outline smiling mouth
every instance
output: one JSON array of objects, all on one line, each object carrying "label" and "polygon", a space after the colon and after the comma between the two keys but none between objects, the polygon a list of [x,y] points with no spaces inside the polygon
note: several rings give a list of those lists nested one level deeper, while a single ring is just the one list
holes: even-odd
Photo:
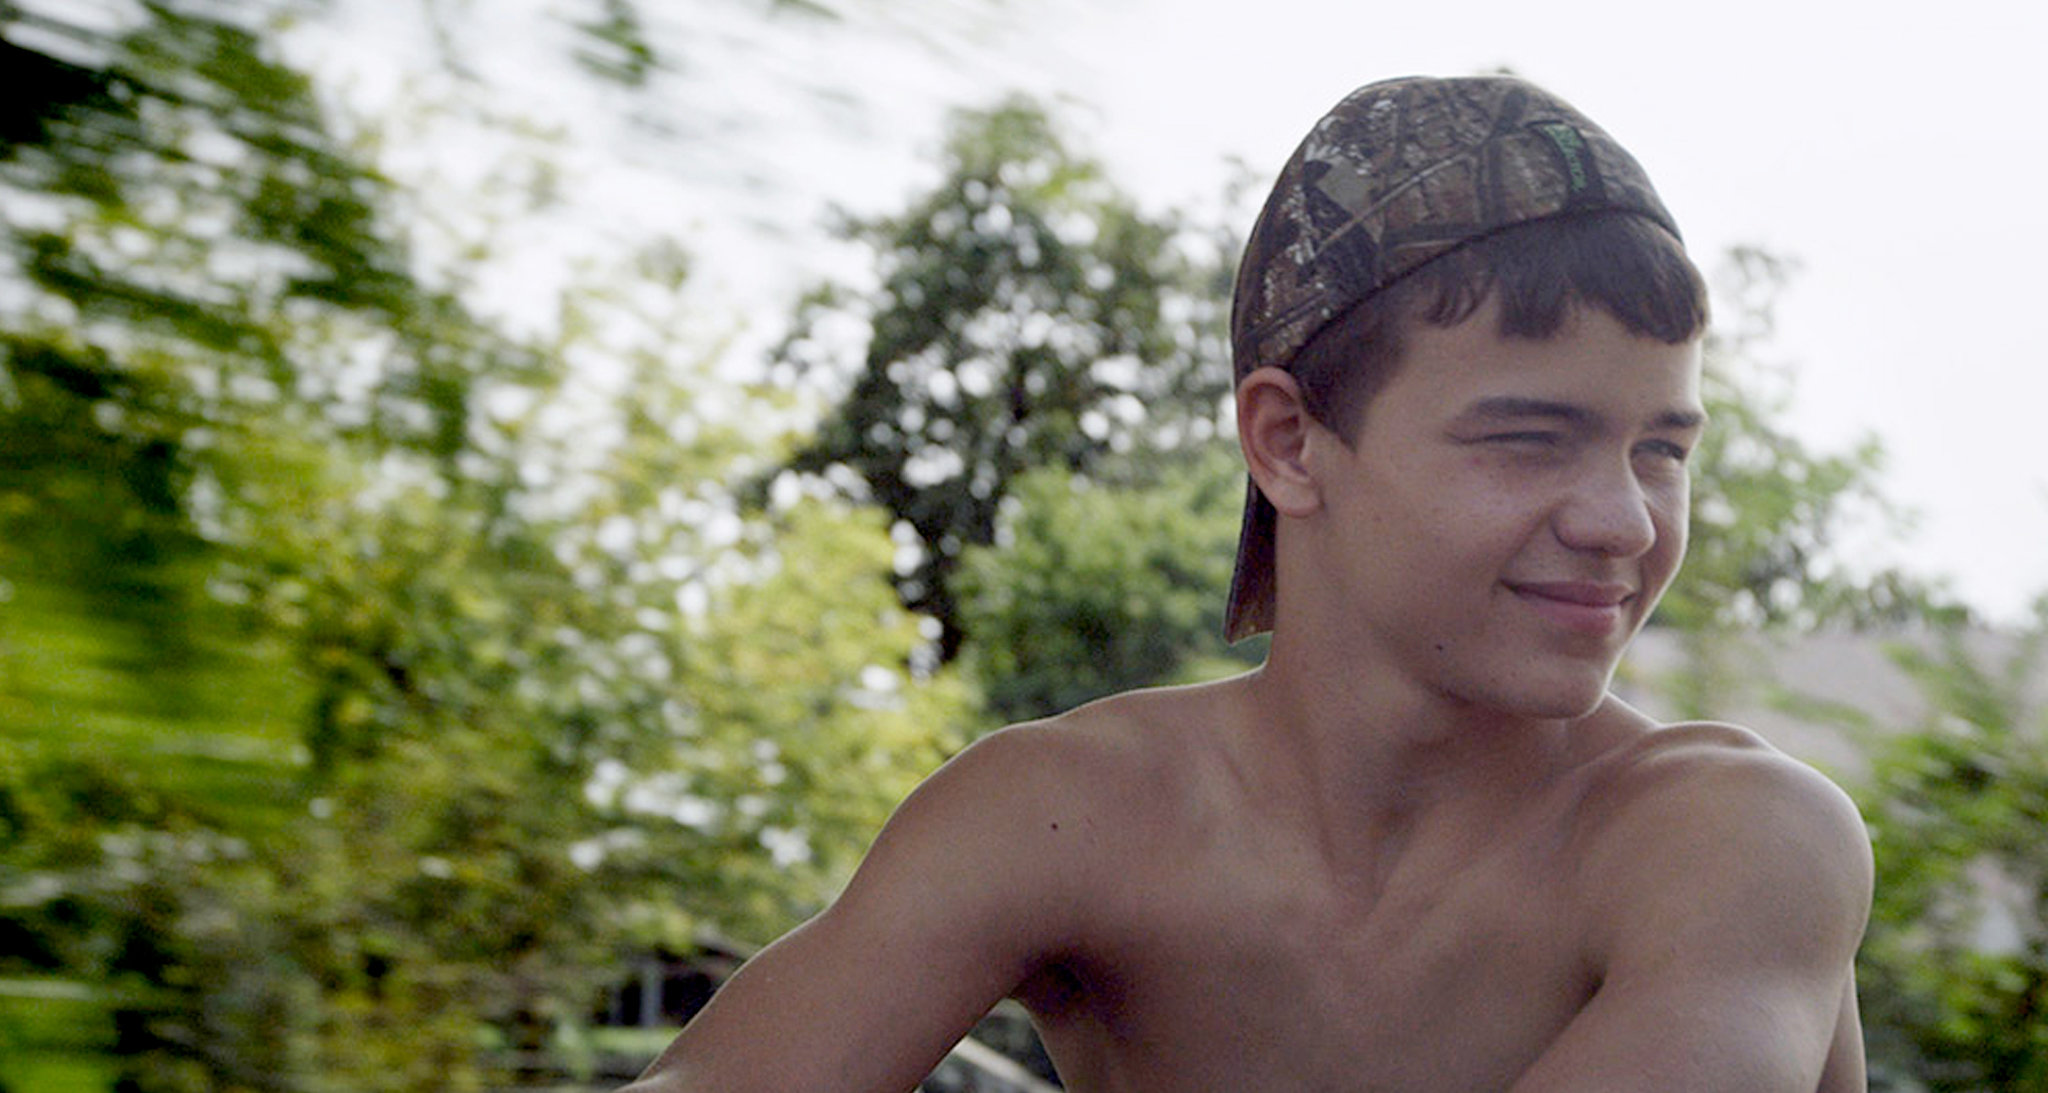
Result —
[{"label": "smiling mouth", "polygon": [[1600,582],[1538,582],[1506,584],[1510,591],[1544,618],[1572,632],[1597,636],[1611,635],[1622,625],[1636,596],[1635,589],[1625,585]]}]

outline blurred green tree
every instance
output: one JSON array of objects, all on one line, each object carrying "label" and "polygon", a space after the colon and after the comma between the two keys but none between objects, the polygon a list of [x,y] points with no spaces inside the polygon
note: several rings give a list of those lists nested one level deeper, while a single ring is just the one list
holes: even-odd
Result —
[{"label": "blurred green tree", "polygon": [[[749,518],[722,486],[765,441],[723,422],[766,414],[761,395],[714,379],[674,314],[626,315],[650,299],[673,309],[680,267],[658,242],[565,302],[554,343],[528,345],[496,333],[453,295],[414,276],[386,183],[333,137],[305,79],[277,60],[265,23],[292,4],[228,11],[195,2],[84,12],[0,5],[0,54],[32,89],[0,112],[0,801],[0,1038],[33,1042],[52,993],[83,1004],[69,1059],[9,1050],[0,1083],[143,1089],[473,1089],[529,1062],[551,1027],[583,1021],[617,956],[642,944],[684,944],[703,925],[754,937],[781,931],[825,896],[911,775],[935,763],[967,703],[959,684],[920,665],[927,639],[888,586],[892,545],[875,515],[798,493]],[[756,640],[782,656],[739,657]]]},{"label": "blurred green tree", "polygon": [[[0,582],[10,602],[0,625],[0,704],[8,712],[0,770],[8,820],[0,916],[23,947],[8,949],[8,970],[57,977],[56,988],[99,991],[103,1029],[130,1082],[175,1088],[272,1058],[225,1047],[237,1025],[222,1003],[249,1021],[268,1020],[249,978],[271,965],[259,957],[246,975],[209,975],[196,923],[267,921],[240,897],[298,793],[299,718],[314,702],[291,643],[242,603],[236,575],[291,567],[269,529],[294,526],[292,508],[336,485],[330,443],[446,461],[466,432],[468,375],[483,354],[465,347],[453,303],[417,287],[376,221],[377,182],[326,136],[305,81],[270,57],[255,25],[171,6],[81,10],[0,6],[0,50],[13,86],[0,125]],[[327,324],[384,331],[386,343],[352,362],[317,333]]]},{"label": "blurred green tree", "polygon": [[1859,962],[1859,984],[1872,1052],[1874,1088],[2011,1093],[2048,1087],[2048,852],[2040,835],[2048,828],[2048,713],[2039,684],[2048,655],[2048,597],[2042,598],[2031,626],[2004,641],[1991,632],[1950,625],[1931,630],[1926,642],[1896,644],[1892,656],[1916,682],[1928,708],[1925,721],[1908,732],[1879,738],[1871,780],[1858,794],[1872,831],[1878,869],[1871,925]]},{"label": "blurred green tree", "polygon": [[1175,450],[1213,436],[1215,415],[1230,386],[1221,327],[1228,299],[1225,263],[1213,239],[1170,217],[1149,217],[1109,182],[1099,164],[1074,152],[1040,104],[1016,97],[991,109],[957,113],[943,151],[941,180],[900,215],[846,221],[843,233],[873,248],[879,284],[871,295],[827,285],[806,298],[777,357],[781,375],[848,387],[811,441],[787,463],[794,472],[816,474],[841,466],[858,476],[860,491],[912,531],[919,556],[897,582],[905,603],[940,620],[942,658],[951,660],[965,638],[955,580],[964,550],[993,541],[999,508],[1020,474],[1044,466],[1087,474],[1114,452]]},{"label": "blurred green tree", "polygon": [[1213,442],[1150,481],[1094,481],[1059,467],[1035,469],[1019,477],[1001,515],[993,544],[967,550],[959,576],[964,630],[969,636],[963,659],[984,688],[987,710],[998,721],[1011,722],[1049,715],[1118,691],[1241,670],[1257,660],[1264,643],[1245,643],[1234,651],[1222,640],[1223,614],[1245,488],[1241,461],[1231,446]]}]

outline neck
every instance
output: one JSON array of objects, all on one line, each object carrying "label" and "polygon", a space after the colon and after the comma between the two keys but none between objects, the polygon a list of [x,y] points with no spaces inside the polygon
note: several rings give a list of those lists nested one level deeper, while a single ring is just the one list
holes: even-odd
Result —
[{"label": "neck", "polygon": [[1303,789],[1334,840],[1351,831],[1365,837],[1447,807],[1483,810],[1510,806],[1556,776],[1570,761],[1584,734],[1576,731],[1585,719],[1525,718],[1436,692],[1380,662],[1337,663],[1320,642],[1290,642],[1277,633],[1267,663],[1246,680],[1247,723],[1258,738],[1257,751],[1274,776]]}]

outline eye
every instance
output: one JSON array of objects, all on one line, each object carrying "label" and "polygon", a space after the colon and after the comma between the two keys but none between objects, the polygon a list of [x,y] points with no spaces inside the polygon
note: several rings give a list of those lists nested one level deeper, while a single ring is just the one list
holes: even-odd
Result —
[{"label": "eye", "polygon": [[1639,445],[1637,450],[1641,453],[1653,455],[1668,459],[1681,464],[1689,460],[1690,451],[1686,446],[1675,441],[1661,439],[1646,441]]},{"label": "eye", "polygon": [[1554,432],[1526,431],[1488,435],[1484,438],[1486,442],[1496,444],[1538,446],[1551,446],[1562,442],[1562,434]]}]

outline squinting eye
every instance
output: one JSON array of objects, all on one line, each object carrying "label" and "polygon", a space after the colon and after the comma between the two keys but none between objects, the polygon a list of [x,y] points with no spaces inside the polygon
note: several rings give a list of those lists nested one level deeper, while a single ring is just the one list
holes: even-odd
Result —
[{"label": "squinting eye", "polygon": [[1543,445],[1555,444],[1560,440],[1559,434],[1543,432],[1516,432],[1518,433],[1495,434],[1487,436],[1486,440],[1492,443]]},{"label": "squinting eye", "polygon": [[1671,459],[1677,462],[1684,463],[1689,459],[1689,449],[1675,442],[1658,440],[1647,442],[1641,446],[1641,450]]}]

